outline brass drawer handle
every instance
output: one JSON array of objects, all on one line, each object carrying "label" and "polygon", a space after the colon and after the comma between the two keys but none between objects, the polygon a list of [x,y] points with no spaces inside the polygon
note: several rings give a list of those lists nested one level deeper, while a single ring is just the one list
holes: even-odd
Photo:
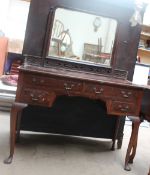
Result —
[{"label": "brass drawer handle", "polygon": [[118,105],[119,109],[123,112],[128,112],[129,108],[128,104],[127,106]]},{"label": "brass drawer handle", "polygon": [[65,90],[71,90],[74,86],[74,84],[67,85],[69,84],[65,83],[64,82],[64,86]]},{"label": "brass drawer handle", "polygon": [[41,97],[41,95],[38,96],[38,97],[32,93],[29,95],[31,96],[31,100],[34,101],[39,101]]},{"label": "brass drawer handle", "polygon": [[43,83],[44,83],[44,79],[40,79],[40,80],[34,77],[32,79],[33,84],[34,83],[38,83],[36,82]]},{"label": "brass drawer handle", "polygon": [[128,98],[129,98],[129,96],[125,94],[124,93],[123,97]]},{"label": "brass drawer handle", "polygon": [[40,97],[35,98],[37,97],[32,97],[31,100],[35,102],[40,101],[44,102],[45,100],[45,98],[40,99]]},{"label": "brass drawer handle", "polygon": [[131,94],[132,96],[132,92],[128,91],[130,92],[121,91],[121,95],[122,94],[124,98],[129,98],[130,96]]},{"label": "brass drawer handle", "polygon": [[40,83],[44,83],[44,82],[43,78],[41,81],[40,79]]},{"label": "brass drawer handle", "polygon": [[38,81],[37,80],[34,76],[32,79],[32,83],[33,81],[34,83]]},{"label": "brass drawer handle", "polygon": [[123,108],[119,109],[123,112],[127,112],[129,110],[124,108]]},{"label": "brass drawer handle", "polygon": [[96,95],[97,94],[103,94],[101,93],[105,90],[102,88],[101,87],[98,91],[96,87],[93,88],[93,89]]},{"label": "brass drawer handle", "polygon": [[31,97],[32,101],[38,101],[40,99],[32,97],[32,99]]}]

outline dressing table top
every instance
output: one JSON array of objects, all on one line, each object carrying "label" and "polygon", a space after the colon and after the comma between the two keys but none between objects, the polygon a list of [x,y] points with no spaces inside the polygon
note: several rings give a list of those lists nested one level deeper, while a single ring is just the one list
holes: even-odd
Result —
[{"label": "dressing table top", "polygon": [[35,66],[26,65],[28,66],[21,66],[19,69],[24,72],[24,71],[30,73],[34,74],[34,73],[42,75],[47,75],[63,77],[77,79],[91,81],[95,81],[101,84],[105,83],[106,84],[111,85],[109,86],[114,85],[128,87],[140,89],[150,89],[150,86],[146,85],[143,85],[135,84],[130,81],[125,79],[125,80],[113,77],[101,76],[93,73],[85,72],[77,72],[78,71],[64,69],[52,67],[53,68],[47,68]]}]

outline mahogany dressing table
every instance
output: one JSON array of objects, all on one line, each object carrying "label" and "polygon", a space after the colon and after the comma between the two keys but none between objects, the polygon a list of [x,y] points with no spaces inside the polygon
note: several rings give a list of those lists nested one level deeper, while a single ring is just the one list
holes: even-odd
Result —
[{"label": "mahogany dressing table", "polygon": [[[32,0],[30,7],[23,52],[25,59],[24,65],[20,67],[16,98],[11,110],[10,127],[10,154],[4,163],[11,163],[13,157],[18,124],[19,115],[23,108],[28,105],[51,107],[57,97],[62,95],[71,96],[80,96],[92,99],[97,99],[105,102],[107,113],[117,116],[123,116],[132,115],[139,119],[142,100],[146,87],[133,84],[131,82],[133,75],[136,59],[136,55],[140,36],[141,26],[138,24],[132,27],[130,21],[135,9],[134,1],[124,0],[123,1],[115,0],[109,2],[109,0],[86,0],[86,2],[78,0],[60,0],[56,1],[50,0]],[[125,164],[125,169],[128,169],[129,156],[131,151],[130,149],[127,153]]]}]

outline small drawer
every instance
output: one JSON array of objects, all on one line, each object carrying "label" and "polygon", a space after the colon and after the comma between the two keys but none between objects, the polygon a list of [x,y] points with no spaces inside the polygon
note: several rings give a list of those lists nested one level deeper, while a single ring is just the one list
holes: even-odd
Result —
[{"label": "small drawer", "polygon": [[137,99],[138,95],[138,91],[129,89],[115,88],[114,89],[113,94],[116,99],[125,99],[127,101],[135,101]]},{"label": "small drawer", "polygon": [[19,99],[22,99],[18,101],[34,105],[49,106],[51,106],[54,101],[56,97],[55,93],[54,92],[50,92],[43,90],[34,89],[28,88],[23,88],[21,91]]},{"label": "small drawer", "polygon": [[46,77],[42,76],[34,75],[28,75],[28,74],[24,76],[23,79],[23,83],[27,84],[31,86],[40,85],[38,86],[43,86],[56,87],[58,83],[57,79],[53,78],[51,78],[44,76]]},{"label": "small drawer", "polygon": [[138,116],[139,110],[136,106],[137,106],[136,103],[128,103],[117,101],[112,101],[110,100],[107,104],[107,110],[109,114],[118,115],[131,115]]}]

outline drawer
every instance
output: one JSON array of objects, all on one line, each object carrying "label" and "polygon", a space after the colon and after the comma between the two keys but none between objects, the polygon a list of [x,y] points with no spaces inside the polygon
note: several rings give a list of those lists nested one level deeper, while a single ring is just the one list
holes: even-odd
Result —
[{"label": "drawer", "polygon": [[135,90],[130,89],[118,88],[112,88],[114,89],[113,92],[112,96],[114,96],[114,98],[119,99],[124,99],[126,101],[132,101],[130,102],[134,101],[133,102],[137,99],[138,95],[139,92]]},{"label": "drawer", "polygon": [[23,87],[25,88],[22,88],[20,95],[18,93],[17,97],[17,101],[20,101],[21,102],[30,104],[35,105],[47,106],[51,106],[54,101],[56,97],[55,93],[53,92],[49,92],[45,90],[41,90],[29,88]]},{"label": "drawer", "polygon": [[131,115],[138,116],[139,112],[138,105],[135,103],[128,103],[117,101],[111,101],[111,100],[107,102],[107,110],[109,114],[118,115],[126,115],[124,116],[128,115]]},{"label": "drawer", "polygon": [[86,83],[85,85],[84,83],[84,93],[91,97],[98,98],[102,96],[106,96],[104,97],[110,96],[112,89],[111,87],[105,85],[97,84],[90,84]]},{"label": "drawer", "polygon": [[35,86],[34,87],[38,85],[38,86],[43,87],[43,86],[48,88],[59,89],[70,91],[81,91],[82,89],[82,82],[81,82],[74,80],[69,79],[60,77],[52,78],[54,77],[46,77],[34,75],[26,75],[25,74],[23,83],[27,84],[31,86]]}]

